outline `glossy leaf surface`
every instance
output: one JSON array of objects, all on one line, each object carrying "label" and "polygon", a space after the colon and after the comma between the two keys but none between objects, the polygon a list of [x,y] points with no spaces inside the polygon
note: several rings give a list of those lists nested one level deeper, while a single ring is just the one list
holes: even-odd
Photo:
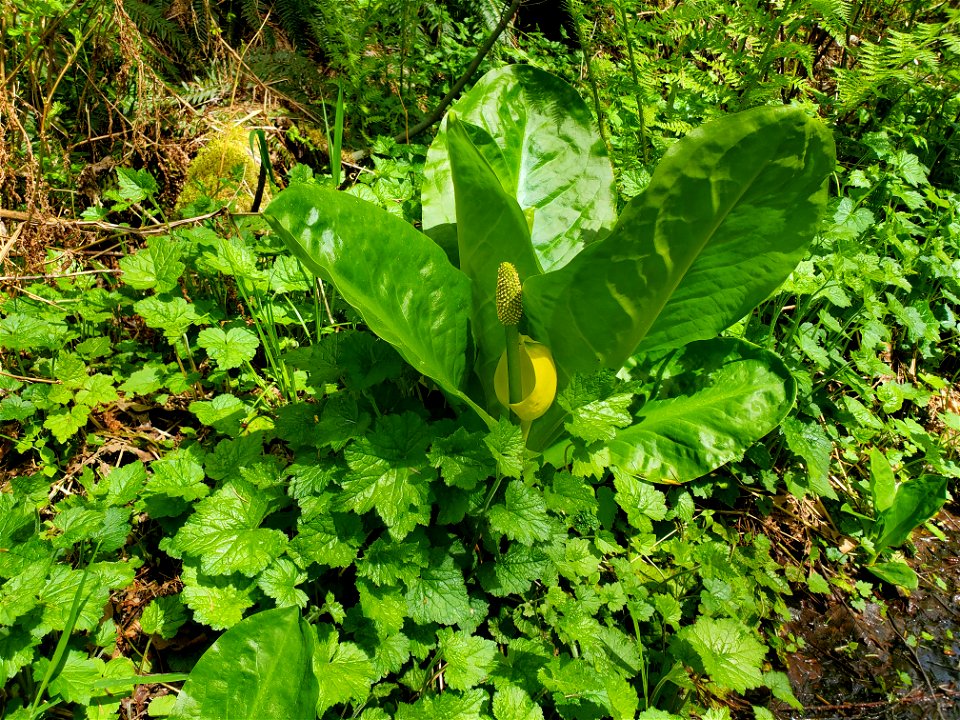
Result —
[{"label": "glossy leaf surface", "polygon": [[[562,80],[533,66],[513,65],[489,72],[453,106],[459,119],[485,129],[494,142],[482,142],[474,135],[479,151],[495,170],[505,191],[515,198],[527,217],[532,217],[532,241],[541,266],[547,271],[566,265],[587,244],[606,234],[616,221],[616,201],[612,168],[605,146],[596,129],[589,109],[575,90]],[[441,245],[451,246],[458,220],[454,201],[452,176],[447,157],[447,131],[441,129],[428,152],[423,193],[423,229]]]},{"label": "glossy leaf surface", "polygon": [[638,411],[634,425],[617,432],[613,440],[608,443],[610,464],[651,481],[662,482],[685,482],[701,477],[724,464],[741,457],[748,447],[776,427],[789,411],[795,399],[795,383],[788,370],[776,355],[745,342],[731,339],[716,339],[690,344],[669,361],[655,396]]},{"label": "glossy leaf surface", "polygon": [[875,513],[882,513],[890,509],[896,498],[897,487],[894,472],[886,458],[879,449],[873,448],[870,453],[870,489]]},{"label": "glossy leaf surface", "polygon": [[541,271],[531,245],[527,222],[516,200],[504,191],[494,170],[475,147],[463,123],[454,119],[447,122],[447,136],[450,164],[456,192],[456,209],[458,220],[458,252],[461,270],[472,281],[471,306],[471,325],[479,356],[476,368],[489,402],[493,406],[493,377],[497,363],[505,348],[504,328],[497,315],[495,294],[499,265],[504,262],[512,262],[522,280]]},{"label": "glossy leaf surface", "polygon": [[245,619],[222,635],[200,658],[182,689],[170,717],[174,720],[244,720],[251,718],[266,720],[284,720],[314,717],[319,688],[312,666],[314,645],[313,630],[301,617],[298,609],[292,607],[263,611]]},{"label": "glossy leaf surface", "polygon": [[915,571],[907,564],[902,561],[893,561],[868,565],[865,569],[886,582],[893,584],[908,590],[916,590],[919,586],[919,578]]},{"label": "glossy leaf surface", "polygon": [[634,353],[682,346],[686,343],[715,336],[766,298],[790,274],[813,237],[826,200],[825,179],[834,167],[834,148],[829,131],[797,108],[764,107],[712,121],[675,144],[663,159],[644,193],[629,203],[611,235],[588,247],[563,269],[530,278],[524,285],[524,306],[532,325],[531,335],[550,346],[560,368],[567,373],[590,373],[602,367],[618,368]]},{"label": "glossy leaf surface", "polygon": [[875,548],[878,552],[889,547],[897,547],[908,540],[912,531],[936,515],[946,501],[947,485],[947,478],[935,475],[924,475],[908,481],[898,486],[891,505],[877,516],[879,538],[875,541]]},{"label": "glossy leaf surface", "polygon": [[465,372],[470,290],[469,278],[451,265],[442,249],[407,223],[373,205],[346,194],[316,186],[294,185],[280,193],[263,214],[288,247],[312,272],[333,282],[346,301],[357,309],[371,330],[395,347],[408,363],[452,394],[474,405],[460,389]]}]

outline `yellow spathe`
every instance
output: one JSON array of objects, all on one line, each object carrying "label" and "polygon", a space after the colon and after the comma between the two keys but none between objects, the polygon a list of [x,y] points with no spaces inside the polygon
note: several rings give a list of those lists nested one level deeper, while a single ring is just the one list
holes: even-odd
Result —
[{"label": "yellow spathe", "polygon": [[521,366],[522,401],[510,405],[507,370],[506,353],[501,356],[495,372],[494,387],[497,398],[502,405],[510,408],[523,422],[529,422],[542,416],[550,407],[555,399],[557,387],[557,374],[551,351],[544,345],[535,342],[527,336],[521,336],[520,354]]}]

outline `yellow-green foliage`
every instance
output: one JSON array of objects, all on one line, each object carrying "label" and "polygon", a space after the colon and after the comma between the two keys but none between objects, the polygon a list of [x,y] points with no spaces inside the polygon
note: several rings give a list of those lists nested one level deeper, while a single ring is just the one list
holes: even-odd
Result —
[{"label": "yellow-green foliage", "polygon": [[[247,129],[237,126],[209,142],[198,154],[189,166],[185,183],[177,202],[177,207],[181,208],[203,196],[232,204],[240,211],[250,211],[257,184],[260,164],[251,154]],[[269,188],[265,188],[263,201],[269,200]]]}]

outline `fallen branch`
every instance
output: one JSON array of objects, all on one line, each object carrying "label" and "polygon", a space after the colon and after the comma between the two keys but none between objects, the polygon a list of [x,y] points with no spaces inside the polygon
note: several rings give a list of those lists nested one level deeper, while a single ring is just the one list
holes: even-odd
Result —
[{"label": "fallen branch", "polygon": [[99,230],[109,232],[118,232],[140,236],[148,236],[165,234],[177,227],[198,223],[226,213],[225,207],[203,215],[162,223],[135,228],[129,226],[98,221],[67,219],[60,217],[40,215],[36,213],[8,210],[0,208],[0,219],[7,219],[34,225],[45,225],[66,226],[88,230]]},{"label": "fallen branch", "polygon": [[52,384],[62,384],[60,380],[48,379],[49,378],[28,377],[2,371],[0,371],[0,376],[8,377],[19,381]]},{"label": "fallen branch", "polygon": [[856,712],[888,708],[907,705],[915,705],[931,703],[938,703],[942,700],[955,700],[960,697],[960,692],[952,688],[940,686],[937,692],[927,695],[917,691],[892,700],[853,702],[804,706],[804,713],[835,713]]}]

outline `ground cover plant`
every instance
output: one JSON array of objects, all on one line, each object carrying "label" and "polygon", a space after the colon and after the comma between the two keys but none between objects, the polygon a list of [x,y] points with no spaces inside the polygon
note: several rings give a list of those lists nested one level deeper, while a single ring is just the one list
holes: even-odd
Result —
[{"label": "ground cover plant", "polygon": [[[620,1],[570,4],[560,35],[522,34],[533,8],[517,3],[408,3],[380,24],[389,2],[360,3],[341,12],[251,3],[186,19],[161,3],[14,4],[3,9],[0,256],[0,660],[2,717],[702,718],[816,716],[817,694],[841,704],[947,713],[957,677],[939,669],[956,651],[951,624],[903,623],[908,603],[950,599],[959,579],[931,548],[955,546],[958,258],[956,14],[933,4],[643,6]],[[856,696],[835,696],[799,681],[791,659],[808,651],[799,613],[843,609],[878,622],[915,662],[872,672]],[[173,150],[204,121],[217,128],[192,169]],[[443,115],[448,88],[471,81],[419,145],[401,142],[418,120]],[[854,638],[820,653],[852,661],[884,650]],[[206,122],[192,107],[206,102],[239,110]]]}]

